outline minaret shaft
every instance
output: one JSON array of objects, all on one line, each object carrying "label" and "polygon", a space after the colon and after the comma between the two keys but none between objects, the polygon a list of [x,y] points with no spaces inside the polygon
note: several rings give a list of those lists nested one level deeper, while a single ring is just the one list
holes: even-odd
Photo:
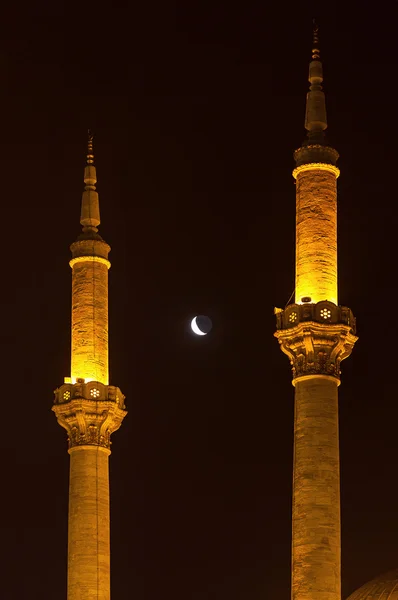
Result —
[{"label": "minaret shaft", "polygon": [[99,261],[97,256],[94,242],[92,246],[92,256],[80,257],[78,261],[72,261],[72,332],[71,359],[71,373],[72,381],[82,378],[88,381],[99,381],[105,385],[109,384],[108,359],[108,266],[105,261]]},{"label": "minaret shaft", "polygon": [[337,189],[335,172],[325,169],[320,169],[314,164],[302,170],[298,169],[296,184],[296,274],[295,303],[301,303],[303,298],[309,298],[315,303],[325,299],[338,304],[337,275]]},{"label": "minaret shaft", "polygon": [[98,446],[80,446],[70,449],[69,517],[68,522],[68,600],[110,600],[110,525],[109,502],[109,475],[108,462],[109,450]]},{"label": "minaret shaft", "polygon": [[337,379],[319,376],[297,381],[295,387],[294,454],[293,487],[292,536],[292,600],[341,600],[340,545],[340,496]]}]

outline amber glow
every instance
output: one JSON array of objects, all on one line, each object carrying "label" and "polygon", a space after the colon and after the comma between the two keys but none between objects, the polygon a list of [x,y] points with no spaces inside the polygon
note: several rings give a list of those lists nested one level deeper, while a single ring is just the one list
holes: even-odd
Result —
[{"label": "amber glow", "polygon": [[340,170],[336,166],[324,163],[312,163],[303,165],[296,167],[293,171],[293,176],[296,180],[299,174],[305,171],[321,170],[328,171],[334,174],[338,178],[340,174]]},{"label": "amber glow", "polygon": [[87,382],[96,381],[109,385],[108,360],[108,269],[110,265],[109,261],[99,256],[80,256],[70,261],[72,269],[72,337],[71,360],[71,380],[73,384],[79,379],[83,379]]},{"label": "amber glow", "polygon": [[79,381],[83,380],[84,383],[88,383],[92,381],[97,381],[93,379],[87,379],[80,377],[70,377],[66,376],[68,377],[64,377],[64,383],[69,384],[75,384]]},{"label": "amber glow", "polygon": [[69,264],[72,270],[71,343],[71,374],[64,378],[64,385],[56,389],[53,409],[59,424],[67,431],[70,460],[68,538],[67,600],[110,600],[110,531],[108,459],[111,445],[110,437],[120,426],[125,415],[124,396],[118,388],[109,385],[108,350],[108,270],[111,266],[108,257],[110,246],[99,236],[97,227],[100,223],[99,202],[95,186],[97,180],[94,160],[92,135],[89,131],[87,157],[80,220],[83,230],[71,247],[72,257]]},{"label": "amber glow", "polygon": [[339,172],[337,168],[332,165],[324,165],[317,162],[297,167],[293,173],[296,178],[296,281],[295,302],[300,305],[304,301],[315,303],[325,300],[338,304],[337,274],[337,192],[336,179]]},{"label": "amber glow", "polygon": [[339,157],[338,152],[327,145],[324,132],[327,128],[325,96],[322,89],[323,73],[320,59],[318,29],[314,21],[312,56],[309,72],[310,89],[307,95],[305,127],[308,137],[294,154],[296,166],[292,174],[296,180],[296,228],[295,303],[288,302],[283,311],[275,310],[277,325],[276,335],[282,350],[289,357],[295,388],[292,517],[291,600],[341,600],[341,541],[338,394],[341,361],[349,356],[357,339],[354,316],[348,307],[338,306],[337,239],[337,181],[340,171],[335,165]]},{"label": "amber glow", "polygon": [[72,269],[75,264],[76,264],[80,262],[86,262],[90,261],[93,262],[97,262],[106,265],[108,269],[109,269],[111,265],[110,261],[102,257],[98,256],[80,256],[74,258],[70,260],[69,264]]}]

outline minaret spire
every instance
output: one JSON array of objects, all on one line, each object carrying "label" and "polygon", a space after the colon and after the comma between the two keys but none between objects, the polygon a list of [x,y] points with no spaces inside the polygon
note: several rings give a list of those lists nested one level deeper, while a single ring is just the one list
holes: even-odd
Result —
[{"label": "minaret spire", "polygon": [[88,146],[87,161],[87,165],[94,164],[94,160],[93,143],[93,135],[90,129],[88,129]]},{"label": "minaret spire", "polygon": [[97,184],[96,168],[94,164],[93,136],[90,130],[88,130],[88,142],[86,162],[84,173],[84,178],[85,188],[82,196],[81,215],[80,222],[83,227],[83,232],[98,232],[97,228],[100,223],[99,200],[95,185]]},{"label": "minaret spire", "polygon": [[327,121],[325,95],[322,88],[323,76],[323,68],[320,59],[319,28],[314,19],[313,28],[312,59],[309,66],[309,75],[310,89],[307,95],[306,107],[305,126],[307,130],[308,141],[303,144],[320,144],[324,145],[324,131],[327,127]]},{"label": "minaret spire", "polygon": [[315,18],[313,21],[313,38],[312,59],[315,60],[320,60],[319,38],[319,28],[317,24]]}]

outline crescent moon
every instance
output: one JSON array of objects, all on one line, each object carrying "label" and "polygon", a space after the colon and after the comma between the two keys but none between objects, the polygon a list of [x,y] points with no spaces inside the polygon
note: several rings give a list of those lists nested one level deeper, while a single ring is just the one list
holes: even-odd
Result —
[{"label": "crescent moon", "polygon": [[203,336],[207,334],[206,333],[200,330],[200,329],[197,324],[196,319],[197,321],[197,317],[196,316],[192,319],[191,324],[191,328],[193,332],[197,335]]}]

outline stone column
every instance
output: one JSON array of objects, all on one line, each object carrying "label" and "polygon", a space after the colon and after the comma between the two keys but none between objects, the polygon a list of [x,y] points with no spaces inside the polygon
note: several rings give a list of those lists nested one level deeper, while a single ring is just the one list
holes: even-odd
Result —
[{"label": "stone column", "polygon": [[74,446],[69,449],[70,459],[68,538],[68,600],[110,600],[110,529],[108,457],[110,452],[107,448],[100,446]]},{"label": "stone column", "polygon": [[315,163],[298,166],[293,173],[296,179],[296,302],[300,304],[303,298],[309,298],[310,302],[319,302],[324,299],[337,304],[337,192],[336,178],[340,172],[334,165]]},{"label": "stone column", "polygon": [[110,454],[110,435],[119,428],[126,413],[124,405],[124,397],[119,388],[104,385],[99,382],[86,383],[81,380],[74,384],[65,384],[56,390],[53,409],[60,425],[66,429],[68,434],[70,461],[68,540],[68,600],[110,600],[110,534],[108,458]]},{"label": "stone column", "polygon": [[108,351],[108,270],[110,266],[108,255],[110,248],[96,233],[90,232],[87,238],[82,234],[82,238],[72,244],[71,248],[73,257],[70,263],[72,270],[72,328],[71,361],[71,375],[73,383],[80,378],[90,381],[99,381],[105,385],[109,384]]},{"label": "stone column", "polygon": [[308,297],[312,303],[316,303],[323,300],[327,300],[337,304],[338,300],[337,293],[337,188],[336,181],[339,171],[334,165],[313,163],[300,166],[293,172],[296,179],[296,288],[295,297],[296,303],[301,303],[303,298]]},{"label": "stone column", "polygon": [[303,378],[297,380],[295,386],[294,455],[293,482],[292,534],[292,599],[341,600],[340,547],[340,495],[337,379],[313,375],[309,379]]},{"label": "stone column", "polygon": [[277,313],[277,330],[275,334],[284,353],[288,355],[292,366],[295,395],[292,533],[292,600],[341,600],[340,509],[339,438],[338,429],[338,396],[337,389],[340,382],[340,362],[351,354],[355,341],[355,319],[347,307],[339,307],[330,302],[320,302],[316,304],[291,305]]}]

